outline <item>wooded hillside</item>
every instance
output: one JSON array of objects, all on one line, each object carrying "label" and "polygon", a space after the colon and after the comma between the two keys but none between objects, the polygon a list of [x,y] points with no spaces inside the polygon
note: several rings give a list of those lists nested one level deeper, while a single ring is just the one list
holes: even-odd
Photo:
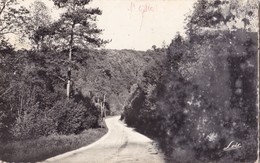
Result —
[{"label": "wooded hillside", "polygon": [[[1,109],[2,107],[1,122],[2,138],[9,138],[13,136],[18,139],[29,138],[52,134],[57,132],[65,134],[74,133],[78,133],[90,127],[98,127],[97,121],[99,117],[100,111],[98,100],[103,100],[103,96],[106,95],[106,108],[110,110],[108,113],[117,114],[122,112],[124,104],[129,95],[131,86],[143,77],[143,72],[147,66],[165,54],[164,53],[158,54],[153,51],[144,52],[131,50],[83,50],[75,52],[76,56],[73,66],[72,85],[72,95],[70,100],[66,100],[66,62],[63,52],[58,53],[53,51],[45,52],[23,51],[1,51],[2,58],[1,61],[1,94]],[[79,119],[73,119],[77,117],[77,114]]]}]

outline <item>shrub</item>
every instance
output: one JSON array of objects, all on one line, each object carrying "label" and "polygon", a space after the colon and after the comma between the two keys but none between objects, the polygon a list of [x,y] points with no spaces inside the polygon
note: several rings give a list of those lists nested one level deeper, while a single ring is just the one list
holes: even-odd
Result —
[{"label": "shrub", "polygon": [[76,134],[80,133],[84,130],[98,126],[98,110],[94,106],[86,108],[82,103],[82,102],[78,103],[74,103],[73,99],[68,99],[63,101],[59,101],[53,106],[52,111],[54,117],[56,117],[55,123],[56,123],[57,128],[57,132],[61,134],[72,134],[72,133]]}]

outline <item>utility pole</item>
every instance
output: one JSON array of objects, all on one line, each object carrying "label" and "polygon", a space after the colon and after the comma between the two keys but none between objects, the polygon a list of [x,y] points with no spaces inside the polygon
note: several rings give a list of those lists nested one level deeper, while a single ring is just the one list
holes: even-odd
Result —
[{"label": "utility pole", "polygon": [[103,103],[103,107],[104,117],[106,117],[106,110],[105,105],[106,99],[106,95],[104,93]]},{"label": "utility pole", "polygon": [[99,104],[100,108],[100,122],[102,128],[103,126],[104,121],[103,123],[104,120],[103,117],[106,117],[106,113],[105,104],[106,100],[106,96],[104,93],[103,100],[104,101],[100,101],[103,99],[100,100],[99,96],[98,99],[97,103]]}]

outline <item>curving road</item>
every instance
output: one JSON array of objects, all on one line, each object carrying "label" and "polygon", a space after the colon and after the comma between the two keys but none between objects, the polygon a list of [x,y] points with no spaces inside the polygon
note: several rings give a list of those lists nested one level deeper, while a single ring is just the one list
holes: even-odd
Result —
[{"label": "curving road", "polygon": [[75,163],[143,163],[147,162],[152,163],[163,163],[164,161],[163,156],[156,148],[152,140],[128,127],[124,123],[119,120],[119,116],[108,118],[105,120],[109,130],[106,135],[96,142],[90,145],[71,152],[66,153],[49,159],[44,162],[48,162]]}]

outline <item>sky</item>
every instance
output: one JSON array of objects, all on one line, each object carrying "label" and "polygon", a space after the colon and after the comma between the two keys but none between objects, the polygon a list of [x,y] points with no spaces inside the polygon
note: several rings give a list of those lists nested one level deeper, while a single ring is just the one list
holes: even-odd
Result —
[{"label": "sky", "polygon": [[[104,13],[100,16],[98,18],[97,26],[105,31],[103,33],[100,38],[112,40],[113,41],[105,46],[105,48],[112,49],[126,49],[145,50],[150,49],[154,45],[161,47],[163,43],[169,44],[174,37],[177,32],[184,34],[184,28],[185,24],[184,20],[186,15],[192,11],[192,6],[196,0],[93,0],[90,4],[91,7],[99,7],[102,11]],[[58,17],[58,13],[57,9],[53,8],[53,2],[46,0],[40,0],[43,2],[49,7],[53,17]],[[24,0],[21,5],[29,6],[34,0]]]}]

